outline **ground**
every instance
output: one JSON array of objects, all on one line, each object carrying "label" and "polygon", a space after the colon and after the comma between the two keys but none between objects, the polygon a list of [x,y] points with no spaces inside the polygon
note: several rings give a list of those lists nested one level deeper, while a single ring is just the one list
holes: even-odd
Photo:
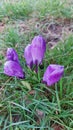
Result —
[{"label": "ground", "polygon": [[[0,4],[0,46],[1,44],[0,51],[0,129],[3,130],[73,130],[73,1],[71,0],[67,1],[67,0],[58,1],[60,0],[44,0],[40,0],[34,1],[36,0],[29,1],[31,0],[20,1],[17,0],[13,1],[1,1]],[[35,36],[40,34],[45,38],[47,46],[47,49],[45,57],[43,61],[42,65],[39,66],[39,70],[38,74],[31,70],[26,66],[26,63],[23,55],[25,46],[29,44]],[[17,52],[19,56],[20,62],[26,75],[25,79],[20,79],[20,80],[15,77],[10,77],[5,75],[3,70],[4,64],[6,60],[6,51],[8,47],[13,47]],[[57,64],[64,65],[64,74],[61,80],[56,84],[50,87],[49,87],[42,83],[42,77],[47,66],[52,63],[53,64]]]}]

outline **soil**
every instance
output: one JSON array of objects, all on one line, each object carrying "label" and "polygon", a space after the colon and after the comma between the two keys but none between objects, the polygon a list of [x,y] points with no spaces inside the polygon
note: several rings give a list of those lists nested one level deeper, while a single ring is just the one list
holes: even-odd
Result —
[{"label": "soil", "polygon": [[38,34],[42,34],[46,40],[46,41],[49,46],[49,47],[53,48],[56,44],[57,45],[58,42],[61,41],[63,42],[66,38],[73,34],[73,20],[65,19],[59,19],[61,18],[57,19],[53,19],[47,18],[43,20],[42,21],[38,19],[33,18],[27,21],[23,22],[22,22],[18,25],[19,29],[19,32],[28,34],[30,32],[34,31],[36,35],[38,31]]},{"label": "soil", "polygon": [[[17,21],[19,22],[14,21],[12,24],[12,27],[18,27],[20,35],[25,34],[27,35],[31,33],[32,32],[36,33],[34,34],[36,35],[40,34],[43,35],[46,41],[46,42],[50,48],[54,48],[57,44],[57,43],[61,41],[64,42],[64,40],[68,37],[70,36],[68,35],[73,35],[73,21],[72,19],[68,19],[58,18],[57,19],[51,18],[45,18],[42,20],[41,20],[37,18],[31,18],[31,19],[23,21]],[[5,27],[8,27],[8,25],[5,25],[5,23],[0,22],[0,33],[2,33],[4,31]]]}]

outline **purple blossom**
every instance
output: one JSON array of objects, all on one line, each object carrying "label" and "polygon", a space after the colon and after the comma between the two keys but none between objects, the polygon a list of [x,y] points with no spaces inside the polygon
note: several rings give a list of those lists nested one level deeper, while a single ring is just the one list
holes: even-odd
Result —
[{"label": "purple blossom", "polygon": [[33,62],[31,51],[31,44],[28,44],[26,47],[24,52],[24,56],[26,60],[27,65],[31,68],[32,68]]},{"label": "purple blossom", "polygon": [[4,73],[9,76],[16,76],[18,78],[24,78],[24,74],[22,69],[19,63],[14,61],[8,60],[10,61],[6,61],[4,65]]},{"label": "purple blossom", "polygon": [[9,48],[7,49],[6,58],[8,60],[10,60],[14,61],[19,62],[18,55],[14,49],[13,48]]},{"label": "purple blossom", "polygon": [[43,58],[44,58],[44,56],[46,49],[46,43],[43,37],[39,35],[40,36],[35,36],[34,39],[33,39],[31,44],[27,45],[24,51],[24,55],[27,65],[31,68],[33,64],[36,65],[40,64],[41,63]]},{"label": "purple blossom", "polygon": [[32,39],[31,48],[31,52],[33,60],[33,64],[36,64],[36,61],[39,65],[41,63],[43,58],[44,58],[44,56],[46,49],[46,43],[43,37],[39,35],[40,36],[35,36],[33,40]]},{"label": "purple blossom", "polygon": [[50,86],[59,81],[62,76],[63,76],[64,70],[64,66],[52,64],[50,64],[47,68],[44,74],[43,79],[44,82],[47,83],[48,86]]}]

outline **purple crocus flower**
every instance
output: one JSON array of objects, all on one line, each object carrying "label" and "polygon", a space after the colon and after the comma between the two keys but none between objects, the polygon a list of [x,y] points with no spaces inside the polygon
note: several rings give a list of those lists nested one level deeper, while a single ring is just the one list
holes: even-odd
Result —
[{"label": "purple crocus flower", "polygon": [[64,66],[52,64],[50,64],[47,68],[44,74],[43,78],[43,82],[47,83],[48,86],[50,86],[59,81],[62,76],[63,76],[64,70]]},{"label": "purple crocus flower", "polygon": [[33,64],[36,64],[36,61],[38,65],[39,64],[41,63],[43,58],[44,58],[44,56],[46,49],[46,43],[43,37],[39,35],[37,37],[36,35],[32,41],[31,46],[31,52],[33,60]]},{"label": "purple crocus flower", "polygon": [[24,74],[22,69],[19,63],[14,61],[8,60],[10,61],[6,61],[4,65],[4,73],[9,76],[14,76],[18,78],[24,78]]},{"label": "purple crocus flower", "polygon": [[31,69],[33,65],[37,65],[36,66],[41,63],[43,58],[44,58],[44,56],[46,49],[46,43],[43,37],[39,35],[40,36],[35,36],[34,39],[33,39],[31,44],[27,45],[24,51],[24,56],[26,60],[27,65],[28,65]]},{"label": "purple crocus flower", "polygon": [[28,44],[25,49],[24,54],[24,56],[26,60],[27,66],[30,66],[28,67],[32,68],[33,62],[31,51],[31,44]]},{"label": "purple crocus flower", "polygon": [[14,61],[19,62],[18,55],[14,49],[13,48],[9,48],[7,49],[6,58],[8,60],[10,60]]}]

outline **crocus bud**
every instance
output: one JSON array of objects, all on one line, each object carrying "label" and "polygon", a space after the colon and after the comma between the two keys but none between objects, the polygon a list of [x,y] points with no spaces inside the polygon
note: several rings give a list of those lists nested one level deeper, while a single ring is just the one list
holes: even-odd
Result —
[{"label": "crocus bud", "polygon": [[47,68],[44,74],[43,78],[43,82],[47,84],[49,86],[53,85],[54,83],[58,82],[63,75],[64,71],[64,66],[52,64],[50,64]]},{"label": "crocus bud", "polygon": [[10,61],[6,61],[4,65],[4,73],[9,76],[14,76],[18,78],[24,78],[24,74],[22,69],[19,63],[14,61],[8,60]]},{"label": "crocus bud", "polygon": [[33,40],[32,39],[31,47],[31,51],[33,62],[33,64],[36,64],[36,61],[38,65],[39,64],[41,63],[43,58],[44,58],[44,56],[46,49],[46,43],[43,37],[39,35],[40,36],[35,36]]},{"label": "crocus bud", "polygon": [[10,60],[14,61],[19,62],[18,55],[14,49],[13,48],[9,48],[7,49],[6,58],[8,60]]},{"label": "crocus bud", "polygon": [[29,66],[31,68],[32,68],[33,62],[31,51],[31,44],[28,44],[25,49],[24,52],[24,57],[26,61],[28,67]]}]

